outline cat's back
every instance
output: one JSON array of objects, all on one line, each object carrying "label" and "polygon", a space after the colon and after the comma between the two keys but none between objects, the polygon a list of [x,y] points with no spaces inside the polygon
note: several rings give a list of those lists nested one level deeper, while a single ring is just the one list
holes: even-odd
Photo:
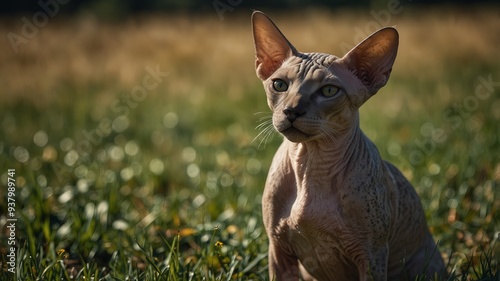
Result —
[{"label": "cat's back", "polygon": [[393,216],[394,224],[392,228],[392,234],[389,238],[390,250],[390,254],[389,267],[395,267],[400,266],[401,259],[407,259],[415,254],[422,246],[426,244],[430,234],[426,222],[424,212],[417,193],[412,185],[404,176],[401,171],[388,161],[384,161],[385,166],[393,179],[393,183],[394,193],[396,197],[396,204]]},{"label": "cat's back", "polygon": [[397,199],[398,206],[397,207],[397,217],[404,220],[413,219],[410,221],[417,223],[421,222],[425,227],[425,220],[423,219],[424,215],[420,200],[416,191],[412,185],[405,177],[399,169],[389,162],[384,160],[384,164],[393,179],[394,187]]}]

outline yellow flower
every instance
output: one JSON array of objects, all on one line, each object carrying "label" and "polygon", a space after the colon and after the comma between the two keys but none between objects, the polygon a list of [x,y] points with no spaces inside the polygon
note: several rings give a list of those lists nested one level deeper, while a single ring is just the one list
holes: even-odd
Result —
[{"label": "yellow flower", "polygon": [[215,246],[220,248],[224,245],[223,242],[219,241],[218,240],[215,244]]},{"label": "yellow flower", "polygon": [[69,254],[64,250],[66,249],[59,249],[57,252],[57,256],[61,258],[67,259],[69,256]]}]

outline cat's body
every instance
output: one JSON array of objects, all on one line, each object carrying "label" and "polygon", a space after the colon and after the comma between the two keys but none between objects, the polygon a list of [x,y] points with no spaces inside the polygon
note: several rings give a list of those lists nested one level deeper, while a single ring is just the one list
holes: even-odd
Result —
[{"label": "cat's body", "polygon": [[412,281],[417,274],[427,273],[429,278],[444,273],[444,263],[428,230],[418,195],[397,168],[382,160],[375,146],[360,130],[358,108],[381,87],[387,82],[397,51],[398,32],[391,28],[383,29],[362,42],[342,58],[320,53],[299,53],[264,14],[255,11],[252,18],[256,49],[256,74],[262,79],[273,115],[273,126],[286,138],[273,159],[263,196],[263,215],[270,242],[269,249],[269,263],[270,277],[279,280],[298,280],[300,271],[304,278],[323,280],[403,280],[407,277]]}]

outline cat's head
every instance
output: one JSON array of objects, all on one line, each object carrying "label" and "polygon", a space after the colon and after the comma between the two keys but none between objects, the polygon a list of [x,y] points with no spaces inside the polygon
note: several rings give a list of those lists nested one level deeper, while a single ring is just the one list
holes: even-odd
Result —
[{"label": "cat's head", "polygon": [[264,13],[256,11],[252,16],[252,23],[256,54],[256,74],[262,80],[267,96],[268,104],[273,113],[273,125],[282,134],[292,142],[301,142],[314,139],[330,139],[334,140],[337,135],[357,125],[358,108],[387,83],[397,53],[398,43],[398,34],[396,30],[390,27],[381,29],[370,36],[356,46],[341,58],[331,55],[319,53],[300,53],[286,38],[272,21]]}]

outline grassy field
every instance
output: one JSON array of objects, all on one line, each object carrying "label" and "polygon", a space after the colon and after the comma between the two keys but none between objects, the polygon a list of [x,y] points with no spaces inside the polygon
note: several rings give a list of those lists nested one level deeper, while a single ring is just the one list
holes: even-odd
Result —
[{"label": "grassy field", "polygon": [[[267,239],[261,219],[261,194],[270,161],[282,138],[276,134],[263,144],[255,127],[270,115],[260,83],[254,74],[254,60],[249,11],[234,10],[221,21],[216,13],[200,16],[143,15],[117,22],[108,22],[85,15],[68,18],[56,16],[19,45],[17,54],[7,36],[0,36],[0,210],[1,280],[147,280],[267,280]],[[440,245],[450,273],[447,280],[500,280],[500,60],[499,45],[500,7],[469,7],[462,10],[445,8],[434,10],[408,7],[383,19],[375,16],[381,11],[305,11],[288,14],[270,13],[287,37],[301,51],[318,51],[341,55],[378,26],[395,25],[400,33],[400,48],[389,84],[362,108],[361,127],[377,145],[382,155],[401,169],[414,185],[421,198],[432,233]],[[0,34],[22,34],[22,22],[17,17],[0,20]],[[10,242],[15,241],[15,274],[10,273]],[[12,217],[16,217],[14,241],[8,227]],[[8,193],[9,178],[15,179],[15,194]],[[10,200],[15,199],[15,208],[8,210]]]}]

